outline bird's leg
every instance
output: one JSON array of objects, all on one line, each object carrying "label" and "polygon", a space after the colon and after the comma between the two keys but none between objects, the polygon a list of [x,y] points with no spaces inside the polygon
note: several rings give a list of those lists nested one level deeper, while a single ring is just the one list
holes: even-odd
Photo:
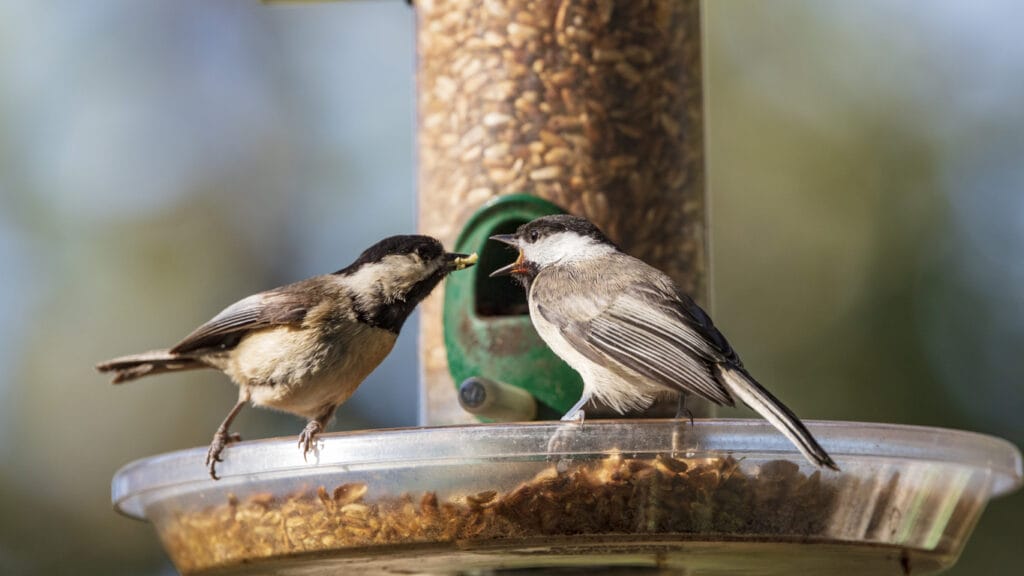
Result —
[{"label": "bird's leg", "polygon": [[592,395],[585,391],[578,402],[572,407],[569,410],[560,420],[564,422],[578,422],[581,426],[584,421],[585,415],[583,408],[591,399]]},{"label": "bird's leg", "polygon": [[549,460],[554,453],[563,450],[569,442],[569,435],[574,432],[581,429],[584,421],[585,415],[583,408],[591,399],[592,395],[585,390],[580,399],[561,419],[564,424],[559,426],[548,443]]},{"label": "bird's leg", "polygon": [[677,424],[673,430],[672,437],[672,457],[676,457],[680,451],[681,437],[683,434],[683,427],[678,425],[680,420],[684,417],[688,418],[691,428],[693,425],[693,415],[685,406],[687,397],[686,393],[681,392],[678,397],[677,410],[675,415],[675,419]]},{"label": "bird's leg", "polygon": [[675,419],[680,419],[684,416],[688,418],[692,428],[693,424],[693,416],[691,411],[686,408],[686,403],[687,395],[685,392],[681,392],[678,397],[677,406],[677,410],[675,415]]},{"label": "bird's leg", "polygon": [[220,425],[216,431],[209,447],[205,462],[212,480],[219,480],[216,475],[215,468],[217,462],[222,462],[220,456],[224,449],[228,444],[241,441],[241,436],[236,433],[229,433],[228,429],[235,418],[248,401],[248,397],[242,397],[235,405]]},{"label": "bird's leg", "polygon": [[326,428],[327,423],[333,415],[337,406],[331,406],[324,409],[324,411],[315,418],[308,421],[307,425],[298,437],[298,446],[302,450],[304,461],[306,461],[307,454],[315,448],[315,437]]},{"label": "bird's leg", "polygon": [[298,445],[302,452],[304,461],[307,461],[307,455],[313,448],[315,444],[315,437],[324,430],[324,426],[319,419],[310,419],[298,438]]}]

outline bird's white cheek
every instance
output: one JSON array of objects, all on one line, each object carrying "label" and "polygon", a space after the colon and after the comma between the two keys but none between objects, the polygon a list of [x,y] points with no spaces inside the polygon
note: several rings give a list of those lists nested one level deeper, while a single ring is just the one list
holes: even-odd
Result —
[{"label": "bird's white cheek", "polygon": [[526,262],[534,263],[542,267],[556,263],[564,258],[564,254],[560,253],[557,246],[554,246],[544,243],[524,246],[522,250],[523,258]]},{"label": "bird's white cheek", "polygon": [[592,259],[603,256],[614,251],[613,247],[597,242],[591,238],[567,232],[553,235],[533,243],[524,245],[523,250],[525,259],[542,267],[558,263]]},{"label": "bird's white cheek", "polygon": [[411,288],[434,272],[438,268],[438,263],[425,263],[413,255],[391,255],[379,262],[366,265],[347,278],[349,285],[364,304],[374,305],[378,302],[390,303],[403,299]]}]

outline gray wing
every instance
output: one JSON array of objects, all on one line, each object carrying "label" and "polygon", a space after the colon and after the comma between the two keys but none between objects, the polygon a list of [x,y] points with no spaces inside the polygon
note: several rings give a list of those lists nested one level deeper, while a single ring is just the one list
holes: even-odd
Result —
[{"label": "gray wing", "polygon": [[308,291],[279,289],[249,296],[227,307],[213,318],[195,330],[169,351],[173,354],[183,354],[204,349],[230,349],[237,345],[241,338],[252,331],[280,325],[300,325],[305,317],[310,305]]},{"label": "gray wing", "polygon": [[[560,299],[559,304],[568,300],[574,301],[571,310],[544,299],[552,294],[536,293],[538,310],[546,320],[558,326],[566,340],[584,355],[616,371],[616,367],[626,368],[670,389],[696,394],[720,405],[734,405],[734,401],[728,392],[712,375],[711,365],[718,363],[734,363],[735,353],[703,312],[687,298],[678,293],[667,278],[659,275],[660,284],[639,282],[634,275],[632,281],[618,282],[611,280],[616,298],[603,301],[577,289],[571,297]],[[591,314],[584,313],[588,307]]]}]

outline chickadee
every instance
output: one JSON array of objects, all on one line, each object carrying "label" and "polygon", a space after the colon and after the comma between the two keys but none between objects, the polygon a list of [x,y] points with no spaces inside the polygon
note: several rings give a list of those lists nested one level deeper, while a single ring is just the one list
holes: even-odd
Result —
[{"label": "chickadee", "polygon": [[223,310],[172,348],[112,359],[95,367],[101,372],[113,372],[115,384],[154,374],[211,367],[227,374],[240,389],[238,401],[215,432],[205,460],[212,478],[217,479],[215,468],[226,445],[241,439],[227,430],[246,402],[287,412],[309,419],[297,442],[305,455],[312,449],[316,435],[322,432],[338,406],[345,402],[391,350],[403,324],[414,309],[448,273],[474,265],[478,257],[446,252],[440,242],[428,236],[409,235],[388,237],[364,251],[352,264],[334,273],[311,278],[244,298]]},{"label": "chickadee", "polygon": [[595,397],[619,413],[645,408],[665,389],[679,393],[681,412],[685,395],[693,393],[719,405],[734,406],[736,398],[748,405],[779,429],[812,464],[839,469],[794,413],[755,380],[705,312],[660,271],[624,253],[587,219],[571,215],[544,216],[519,227],[515,234],[490,237],[519,249],[517,261],[494,272],[490,276],[513,275],[526,289],[531,320],[544,342],[584,378],[582,399],[561,419],[583,420],[583,406]]}]

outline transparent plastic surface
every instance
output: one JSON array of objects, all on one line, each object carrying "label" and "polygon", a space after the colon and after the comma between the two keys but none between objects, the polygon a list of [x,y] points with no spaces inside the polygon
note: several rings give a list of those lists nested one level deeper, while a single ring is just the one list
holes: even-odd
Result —
[{"label": "transparent plastic surface", "polygon": [[136,461],[120,470],[113,480],[113,500],[118,511],[153,522],[169,555],[183,573],[235,573],[313,574],[361,570],[365,573],[448,573],[527,568],[629,567],[630,572],[789,573],[825,560],[835,573],[927,573],[950,566],[956,559],[989,498],[1020,487],[1021,454],[1008,442],[978,434],[931,428],[839,422],[807,422],[843,471],[819,470],[803,460],[786,439],[762,421],[725,419],[689,422],[666,420],[589,421],[584,424],[536,423],[405,429],[324,435],[317,453],[304,462],[292,438],[247,442],[228,447],[216,483],[206,475],[201,448]]}]

